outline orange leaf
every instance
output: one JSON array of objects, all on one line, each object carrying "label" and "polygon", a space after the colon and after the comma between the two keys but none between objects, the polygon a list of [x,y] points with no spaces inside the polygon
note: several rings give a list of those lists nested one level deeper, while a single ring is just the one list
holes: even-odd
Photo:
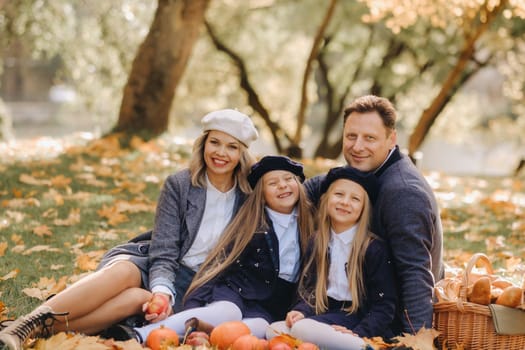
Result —
[{"label": "orange leaf", "polygon": [[74,208],[70,210],[70,212],[67,219],[56,219],[53,221],[54,225],[59,226],[71,226],[80,223],[80,209],[78,208]]},{"label": "orange leaf", "polygon": [[6,249],[7,251],[8,243],[6,242],[0,242],[0,257],[3,257],[5,254]]},{"label": "orange leaf", "polygon": [[67,188],[71,182],[72,180],[62,175],[58,175],[58,176],[52,178],[51,180],[51,184],[53,187],[60,188]]},{"label": "orange leaf", "polygon": [[36,226],[33,230],[33,233],[40,237],[47,236],[52,236],[53,234],[47,225],[42,225],[37,227]]},{"label": "orange leaf", "polygon": [[15,278],[19,272],[19,269],[14,269],[7,274],[2,277],[0,277],[0,280],[3,281],[10,279]]},{"label": "orange leaf", "polygon": [[440,334],[439,330],[422,328],[414,335],[413,335],[404,332],[402,336],[397,336],[393,338],[399,341],[399,345],[404,345],[411,348],[415,350],[435,350],[434,343],[434,339]]}]

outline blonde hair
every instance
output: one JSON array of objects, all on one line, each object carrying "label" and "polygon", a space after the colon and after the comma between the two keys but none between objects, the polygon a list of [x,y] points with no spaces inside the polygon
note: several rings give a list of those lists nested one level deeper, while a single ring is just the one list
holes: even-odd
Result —
[{"label": "blonde hair", "polygon": [[[186,297],[193,291],[211,280],[217,276],[229,266],[236,261],[253,237],[256,232],[264,231],[268,229],[267,216],[264,209],[266,204],[264,197],[263,190],[264,186],[263,181],[258,181],[252,193],[249,194],[246,200],[235,217],[225,229],[214,249],[210,252],[208,256],[193,279],[186,293]],[[297,176],[294,176],[299,185],[299,198],[296,206],[298,214],[298,226],[302,255],[306,250],[307,245],[313,232],[313,224],[312,205],[308,199],[305,191]]]},{"label": "blonde hair", "polygon": [[[316,276],[309,276],[303,273],[300,280],[299,287],[301,295],[315,310],[316,315],[327,311],[328,307],[327,283],[329,270],[329,260],[328,251],[331,234],[331,221],[328,211],[327,204],[329,195],[333,190],[333,186],[329,186],[328,191],[321,196],[318,214],[318,231],[315,236],[313,244],[313,254],[311,254],[306,263],[304,269],[308,274],[313,272]],[[366,251],[369,244],[376,236],[369,231],[371,207],[370,200],[366,194],[363,209],[358,222],[357,231],[351,244],[350,254],[347,265],[347,272],[348,282],[352,299],[352,305],[344,309],[349,313],[355,313],[359,308],[365,296],[365,285],[363,269]],[[310,278],[316,278],[315,289],[310,291],[306,284]],[[315,266],[316,271],[312,271]],[[311,301],[315,298],[315,302]]]},{"label": "blonde hair", "polygon": [[[189,167],[191,175],[191,184],[196,187],[206,188],[206,164],[204,158],[204,151],[205,145],[210,131],[206,131],[195,140],[193,145],[191,158]],[[247,177],[250,171],[251,167],[255,162],[255,158],[251,154],[248,149],[243,143],[239,141],[240,151],[240,158],[239,163],[234,170],[233,176],[236,180],[237,185],[243,193],[247,194],[251,192],[251,188],[247,180]]]}]

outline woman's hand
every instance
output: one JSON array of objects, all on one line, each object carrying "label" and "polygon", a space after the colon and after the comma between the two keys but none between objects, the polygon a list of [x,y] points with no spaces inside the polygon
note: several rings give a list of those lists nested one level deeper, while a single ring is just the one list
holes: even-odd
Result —
[{"label": "woman's hand", "polygon": [[170,301],[170,296],[166,294],[162,293],[154,293],[150,300],[144,304],[142,308],[145,313],[145,319],[150,322],[154,323],[165,319],[172,313],[172,309]]},{"label": "woman's hand", "polygon": [[288,312],[285,322],[287,327],[292,327],[294,323],[300,320],[305,318],[304,314],[302,312],[296,311],[293,310],[293,311]]}]

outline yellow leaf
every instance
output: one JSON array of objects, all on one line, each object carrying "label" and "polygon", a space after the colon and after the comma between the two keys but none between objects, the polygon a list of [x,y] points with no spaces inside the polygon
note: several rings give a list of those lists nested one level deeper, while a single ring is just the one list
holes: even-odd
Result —
[{"label": "yellow leaf", "polygon": [[414,350],[435,350],[434,343],[434,339],[440,334],[439,330],[422,328],[414,335],[413,335],[404,332],[402,336],[397,336],[393,338],[399,341],[399,345],[404,345],[413,349]]},{"label": "yellow leaf", "polygon": [[53,221],[54,225],[59,226],[71,226],[80,223],[80,209],[78,208],[74,208],[70,210],[70,212],[67,219],[56,219]]},{"label": "yellow leaf", "polygon": [[105,252],[106,251],[100,250],[102,251],[92,251],[88,253],[84,254],[80,254],[76,259],[76,265],[80,270],[85,271],[90,271],[95,270],[98,265],[98,263],[100,259]]},{"label": "yellow leaf", "polygon": [[5,255],[5,251],[6,251],[8,247],[8,243],[6,242],[0,242],[0,257],[3,257]]},{"label": "yellow leaf", "polygon": [[10,279],[15,278],[19,272],[19,269],[14,269],[2,277],[0,277],[0,280],[4,281]]},{"label": "yellow leaf", "polygon": [[42,225],[37,227],[36,226],[33,230],[33,233],[40,237],[47,236],[52,236],[53,234],[47,225]]},{"label": "yellow leaf", "polygon": [[30,175],[26,174],[21,174],[19,177],[19,181],[26,184],[40,186],[42,185],[47,186],[51,184],[51,181],[49,180],[36,179],[36,178]]},{"label": "yellow leaf", "polygon": [[108,219],[108,224],[115,226],[123,222],[127,222],[129,220],[127,216],[119,212],[116,206],[108,207],[104,205],[102,208],[97,211],[98,215],[101,217]]},{"label": "yellow leaf", "polygon": [[29,255],[34,253],[37,252],[45,251],[50,252],[61,252],[61,250],[57,248],[52,248],[51,246],[47,245],[36,245],[26,250],[21,254],[24,255]]},{"label": "yellow leaf", "polygon": [[67,188],[71,182],[72,180],[62,175],[57,175],[59,176],[54,177],[50,180],[53,187],[60,188]]}]

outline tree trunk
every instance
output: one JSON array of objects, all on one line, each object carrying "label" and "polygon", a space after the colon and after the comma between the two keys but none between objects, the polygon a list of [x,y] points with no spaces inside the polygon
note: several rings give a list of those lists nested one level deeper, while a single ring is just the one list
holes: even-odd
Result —
[{"label": "tree trunk", "polygon": [[200,27],[204,20],[204,14],[210,0],[158,0],[158,6],[150,29],[133,62],[130,74],[124,90],[118,121],[113,132],[140,133],[147,137],[156,136],[167,130],[169,115],[175,93],[176,88],[185,70],[194,45],[198,37]]},{"label": "tree trunk", "polygon": [[296,158],[302,158],[303,154],[300,144],[302,140],[302,131],[304,127],[305,121],[306,108],[308,104],[307,87],[310,75],[313,68],[313,64],[318,55],[319,48],[322,42],[326,30],[333,16],[337,2],[337,0],[331,0],[327,10],[319,28],[314,39],[310,53],[306,63],[301,89],[301,96],[300,103],[297,114],[296,132],[292,140],[292,142],[287,151],[288,156]]},{"label": "tree trunk", "polygon": [[485,20],[480,25],[476,27],[472,25],[474,28],[473,32],[467,35],[465,44],[460,56],[454,68],[450,72],[443,83],[440,91],[429,107],[424,110],[414,130],[409,138],[408,152],[410,157],[414,160],[414,154],[420,147],[427,135],[431,127],[456,90],[456,86],[463,72],[475,53],[475,46],[480,36],[487,30],[489,26],[497,16],[501,10],[505,7],[507,1],[501,1],[501,3],[491,11],[485,5],[484,13],[486,13]]}]

